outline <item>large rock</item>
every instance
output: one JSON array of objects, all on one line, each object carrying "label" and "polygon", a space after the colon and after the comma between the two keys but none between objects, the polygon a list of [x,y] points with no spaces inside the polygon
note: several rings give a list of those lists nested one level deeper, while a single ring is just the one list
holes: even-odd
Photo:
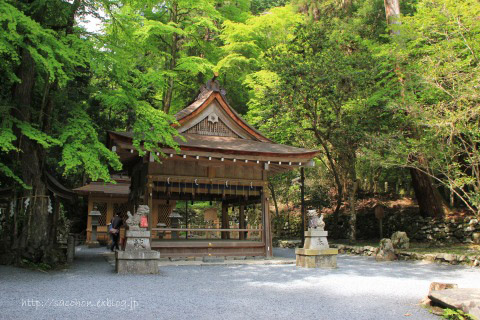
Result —
[{"label": "large rock", "polygon": [[473,243],[478,244],[480,244],[480,232],[476,232],[472,234],[472,237]]},{"label": "large rock", "polygon": [[397,259],[397,257],[395,254],[393,245],[391,239],[385,238],[380,240],[380,245],[379,250],[376,256],[376,260],[379,261],[392,261]]},{"label": "large rock", "polygon": [[433,291],[438,291],[442,290],[458,288],[458,285],[453,283],[445,283],[437,282],[433,282],[430,284],[429,291],[427,297],[423,299],[421,303],[424,305],[432,306],[431,305],[432,300],[428,297],[432,294]]},{"label": "large rock", "polygon": [[449,308],[456,309],[460,309],[466,313],[471,314],[480,320],[480,289],[466,288],[453,288],[446,290],[439,290],[431,291],[429,295],[431,301],[444,307]]},{"label": "large rock", "polygon": [[393,246],[396,249],[408,249],[409,247],[409,239],[407,236],[406,232],[402,232],[398,231],[394,233],[393,233],[391,238]]}]

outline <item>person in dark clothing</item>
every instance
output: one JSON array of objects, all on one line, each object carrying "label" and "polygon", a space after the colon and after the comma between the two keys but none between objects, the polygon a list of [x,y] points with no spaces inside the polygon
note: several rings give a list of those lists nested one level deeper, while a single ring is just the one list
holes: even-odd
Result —
[{"label": "person in dark clothing", "polygon": [[112,237],[112,242],[111,251],[114,251],[115,247],[118,251],[119,249],[120,227],[123,225],[123,221],[121,217],[117,214],[112,218],[111,222],[111,226],[110,233]]}]

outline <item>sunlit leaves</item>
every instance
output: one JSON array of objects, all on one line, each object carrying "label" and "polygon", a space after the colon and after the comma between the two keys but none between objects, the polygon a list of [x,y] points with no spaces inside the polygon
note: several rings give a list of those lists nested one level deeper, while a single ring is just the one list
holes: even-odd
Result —
[{"label": "sunlit leaves", "polygon": [[108,149],[104,144],[99,141],[97,131],[88,115],[80,107],[76,107],[70,113],[69,121],[63,129],[60,139],[63,145],[62,154],[62,158],[59,164],[63,166],[65,174],[71,174],[76,172],[81,169],[94,180],[111,181],[109,170],[109,166],[116,170],[121,170],[121,164],[116,153]]},{"label": "sunlit leaves", "polygon": [[156,154],[158,153],[164,156],[161,147],[168,147],[179,151],[178,145],[174,138],[179,135],[176,129],[171,126],[175,121],[174,117],[166,114],[162,110],[158,110],[146,103],[139,102],[135,107],[136,116],[136,120],[133,127],[134,138],[133,139],[133,144],[139,152],[140,155],[145,155],[147,151],[152,152],[155,159],[159,160],[159,158]]}]

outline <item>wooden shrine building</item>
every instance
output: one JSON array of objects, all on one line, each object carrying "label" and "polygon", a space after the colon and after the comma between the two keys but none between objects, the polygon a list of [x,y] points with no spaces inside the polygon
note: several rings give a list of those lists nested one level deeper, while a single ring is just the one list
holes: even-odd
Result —
[{"label": "wooden shrine building", "polygon": [[[269,176],[303,166],[311,166],[318,151],[304,149],[274,143],[248,124],[228,103],[214,78],[204,86],[194,102],[176,114],[178,132],[186,139],[176,139],[181,152],[168,148],[160,149],[168,156],[159,162],[154,161],[152,154],[140,157],[132,143],[133,134],[129,132],[108,132],[108,146],[117,152],[124,166],[128,168],[131,181],[128,195],[122,184],[122,194],[106,194],[117,187],[112,186],[87,185],[75,191],[84,193],[90,192],[93,200],[89,202],[89,213],[95,201],[105,203],[107,213],[104,218],[108,220],[115,210],[120,210],[121,203],[144,204],[150,206],[149,227],[152,232],[152,248],[160,251],[162,257],[221,256],[272,256],[272,239],[267,180]],[[202,227],[189,225],[188,211],[182,216],[174,209],[178,201],[194,202],[206,201],[219,203],[218,223],[207,223]],[[245,221],[246,209],[256,205],[261,217],[255,228]],[[236,209],[235,224],[229,215],[232,207]],[[207,215],[214,219],[216,213],[210,211]],[[101,190],[95,194],[94,187]]]}]

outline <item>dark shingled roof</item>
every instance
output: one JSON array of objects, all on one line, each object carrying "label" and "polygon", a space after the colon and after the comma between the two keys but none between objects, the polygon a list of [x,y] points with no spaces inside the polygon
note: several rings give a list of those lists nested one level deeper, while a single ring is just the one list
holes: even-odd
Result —
[{"label": "dark shingled roof", "polygon": [[[284,156],[291,156],[300,155],[306,157],[310,155],[313,157],[319,151],[301,148],[268,142],[264,142],[246,139],[236,138],[232,137],[210,136],[194,134],[181,134],[186,140],[186,142],[176,136],[175,140],[183,150],[199,150],[204,149],[207,151],[229,153],[242,153],[267,155],[269,154],[273,156],[279,155]],[[133,132],[112,132],[113,134],[131,139],[133,138]]]},{"label": "dark shingled roof", "polygon": [[176,113],[175,116],[176,120],[178,121],[183,118],[187,116],[193,112],[201,106],[210,96],[214,91],[212,90],[207,90],[205,89],[201,91],[201,92],[198,96],[195,101],[185,108]]},{"label": "dark shingled roof", "polygon": [[85,194],[87,195],[91,193],[95,193],[103,195],[121,195],[128,196],[130,192],[130,181],[126,182],[123,182],[115,184],[99,182],[92,182],[84,186],[77,188],[73,189],[73,191],[79,194]]}]

